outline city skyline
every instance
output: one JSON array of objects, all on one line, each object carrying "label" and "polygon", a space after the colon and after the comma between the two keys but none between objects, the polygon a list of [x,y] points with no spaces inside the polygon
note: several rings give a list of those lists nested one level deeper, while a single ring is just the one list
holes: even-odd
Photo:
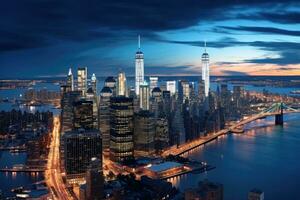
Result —
[{"label": "city skyline", "polygon": [[64,76],[66,68],[88,67],[98,76],[107,76],[121,68],[129,76],[135,74],[134,55],[136,51],[136,41],[137,35],[141,35],[145,60],[145,75],[190,75],[201,74],[201,56],[204,51],[203,42],[207,40],[207,50],[210,55],[211,75],[300,75],[299,47],[300,48],[299,32],[300,14],[298,1],[255,1],[201,2],[197,1],[181,2],[170,2],[150,3],[129,1],[115,2],[100,1],[91,3],[93,5],[79,7],[65,3],[53,2],[34,3],[34,1],[30,1],[23,5],[12,1],[3,3],[1,11],[5,17],[1,22],[0,56],[1,74],[0,78],[19,78]]}]

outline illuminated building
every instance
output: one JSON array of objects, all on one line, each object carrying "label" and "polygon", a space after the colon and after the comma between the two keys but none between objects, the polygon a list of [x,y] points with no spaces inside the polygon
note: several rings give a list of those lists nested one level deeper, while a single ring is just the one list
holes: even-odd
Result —
[{"label": "illuminated building", "polygon": [[169,146],[169,130],[168,121],[167,119],[163,117],[158,117],[160,118],[156,118],[155,131],[155,149],[158,150],[163,150],[165,148]]},{"label": "illuminated building", "polygon": [[102,166],[102,160],[99,159],[95,157],[94,156],[91,160],[90,166],[88,168],[86,174],[86,199],[89,200],[102,200],[104,196],[104,180]]},{"label": "illuminated building", "polygon": [[63,135],[64,150],[64,155],[65,167],[66,173],[68,178],[84,177],[87,170],[91,163],[91,159],[94,157],[99,158],[97,159],[102,160],[102,143],[100,133],[98,130],[88,130],[81,129],[67,132]]},{"label": "illuminated building", "polygon": [[99,111],[99,125],[102,136],[103,148],[103,150],[107,150],[109,149],[110,139],[110,99],[112,96],[112,92],[110,88],[106,86],[101,90],[100,94]]},{"label": "illuminated building", "polygon": [[84,96],[86,95],[87,87],[87,67],[83,67],[85,68],[78,68],[77,75],[77,90],[80,91],[81,91],[83,97]]},{"label": "illuminated building", "polygon": [[158,87],[158,77],[149,77],[150,83],[150,92],[152,92],[152,90],[156,87]]},{"label": "illuminated building", "polygon": [[95,95],[96,93],[97,95],[97,79],[95,74],[93,72],[91,79],[91,83],[92,89]]},{"label": "illuminated building", "polygon": [[168,161],[167,162],[163,162],[158,164],[154,164],[148,167],[146,167],[144,171],[147,176],[154,179],[160,179],[173,175],[177,174],[183,171],[184,171],[184,165],[176,162],[172,162]]},{"label": "illuminated building", "polygon": [[87,130],[90,129],[95,129],[94,124],[93,105],[93,101],[81,100],[80,100],[73,103],[74,123],[74,128],[77,129],[83,128]]},{"label": "illuminated building", "polygon": [[143,110],[149,110],[149,97],[150,99],[149,95],[150,91],[149,93],[149,86],[147,82],[145,82],[141,84],[139,90],[140,90],[139,95],[140,93],[139,97],[140,101],[139,100],[140,104],[140,109]]},{"label": "illuminated building", "polygon": [[133,159],[133,99],[128,97],[120,96],[111,98],[110,112],[111,116],[110,121],[110,158],[114,161],[121,162]]},{"label": "illuminated building", "polygon": [[160,88],[158,87],[157,87],[152,90],[151,105],[151,109],[150,109],[155,115],[156,118],[162,110],[160,110],[160,109],[162,105],[162,92]]},{"label": "illuminated building", "polygon": [[114,97],[116,94],[116,79],[115,81],[114,77],[110,76],[111,77],[107,77],[104,82],[104,86],[109,87],[111,90]]},{"label": "illuminated building", "polygon": [[155,123],[153,114],[148,111],[142,110],[140,112],[135,114],[134,121],[134,150],[135,156],[148,156],[154,153],[154,143],[155,131],[155,127],[154,123]]},{"label": "illuminated building", "polygon": [[205,51],[202,55],[202,79],[204,82],[205,92],[205,96],[207,99],[208,95],[210,86],[210,80],[209,63],[209,56],[207,52],[206,51],[206,42],[205,44]]},{"label": "illuminated building", "polygon": [[136,52],[135,59],[135,90],[137,95],[139,95],[139,87],[144,81],[144,57],[143,53],[140,49],[140,36],[138,36],[138,51]]},{"label": "illuminated building", "polygon": [[72,72],[72,70],[73,69],[69,68],[69,72],[67,78],[67,85],[66,83],[67,87],[68,87],[72,90],[70,91],[74,91],[74,80]]},{"label": "illuminated building", "polygon": [[127,96],[127,88],[126,79],[125,72],[120,72],[118,75],[117,85],[116,89],[117,87],[117,96]]},{"label": "illuminated building", "polygon": [[167,91],[170,91],[171,95],[174,95],[176,92],[176,81],[167,81],[166,83]]},{"label": "illuminated building", "polygon": [[248,194],[248,200],[264,200],[264,192],[258,189],[252,189]]},{"label": "illuminated building", "polygon": [[189,82],[188,82],[184,80],[180,80],[178,84],[178,98],[181,104],[182,103],[187,99],[190,99],[190,86]]},{"label": "illuminated building", "polygon": [[96,93],[92,87],[88,89],[86,95],[85,100],[92,101],[93,103],[93,128],[97,129],[99,128],[98,119],[99,118],[98,115],[98,97]]}]

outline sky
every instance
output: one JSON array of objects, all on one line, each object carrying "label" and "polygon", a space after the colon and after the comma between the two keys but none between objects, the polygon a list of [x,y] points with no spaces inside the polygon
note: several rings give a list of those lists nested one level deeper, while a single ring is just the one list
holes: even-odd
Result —
[{"label": "sky", "polygon": [[89,74],[94,73],[98,76],[116,75],[119,70],[125,71],[127,76],[134,76],[134,59],[138,46],[137,37],[141,34],[141,49],[144,53],[145,75],[201,75],[201,56],[204,51],[204,40],[207,45],[207,51],[210,57],[210,69],[212,75],[300,75],[300,4],[299,0],[170,0],[90,0],[86,1],[70,0],[11,0],[1,2],[0,35],[0,78],[60,77],[66,75],[70,66],[74,71],[79,67],[87,66]]}]

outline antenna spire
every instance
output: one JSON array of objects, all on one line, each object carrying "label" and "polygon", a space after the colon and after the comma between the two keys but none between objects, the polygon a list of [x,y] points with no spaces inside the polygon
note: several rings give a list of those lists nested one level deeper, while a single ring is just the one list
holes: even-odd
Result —
[{"label": "antenna spire", "polygon": [[140,49],[140,35],[138,35],[138,49]]},{"label": "antenna spire", "polygon": [[206,39],[204,42],[205,54],[206,52]]}]

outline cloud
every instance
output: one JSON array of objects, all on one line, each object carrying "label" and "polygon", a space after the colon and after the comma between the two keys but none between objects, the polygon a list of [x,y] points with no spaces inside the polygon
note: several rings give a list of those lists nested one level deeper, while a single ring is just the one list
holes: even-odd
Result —
[{"label": "cloud", "polygon": [[300,36],[300,31],[289,30],[276,28],[272,27],[265,27],[247,26],[239,26],[235,27],[223,26],[219,26],[216,28],[219,28],[227,30],[240,31],[244,31],[257,33],[270,34],[277,34],[281,35],[296,36]]},{"label": "cloud", "polygon": [[[241,19],[260,20],[268,21],[276,23],[287,24],[299,24],[300,22],[300,12],[298,11],[287,11],[282,9],[271,12],[259,12],[248,14],[238,14],[238,16],[237,17]],[[294,7],[300,7],[298,6],[300,5],[296,6]]]},{"label": "cloud", "polygon": [[[298,1],[294,0],[285,1],[283,0],[276,0],[272,2],[265,0],[248,0],[242,1],[230,0],[226,1],[222,0],[212,1],[186,0],[188,1],[160,0],[147,1],[139,0],[125,0],[113,1],[109,0],[73,1],[47,0],[40,1],[32,0],[25,1],[11,0],[2,2],[0,9],[2,16],[0,23],[0,52],[42,47],[67,42],[76,42],[80,43],[88,41],[99,40],[105,44],[107,41],[111,42],[117,36],[130,37],[134,34],[141,33],[150,38],[156,35],[155,33],[168,30],[175,30],[190,27],[202,23],[221,21],[234,18],[237,15],[232,15],[228,10],[241,10],[241,7],[248,8],[252,8],[269,5],[272,6]],[[265,13],[260,13],[260,16],[271,17]],[[298,19],[297,14],[293,14],[290,19],[294,16]],[[23,40],[24,44],[20,44]]]}]

